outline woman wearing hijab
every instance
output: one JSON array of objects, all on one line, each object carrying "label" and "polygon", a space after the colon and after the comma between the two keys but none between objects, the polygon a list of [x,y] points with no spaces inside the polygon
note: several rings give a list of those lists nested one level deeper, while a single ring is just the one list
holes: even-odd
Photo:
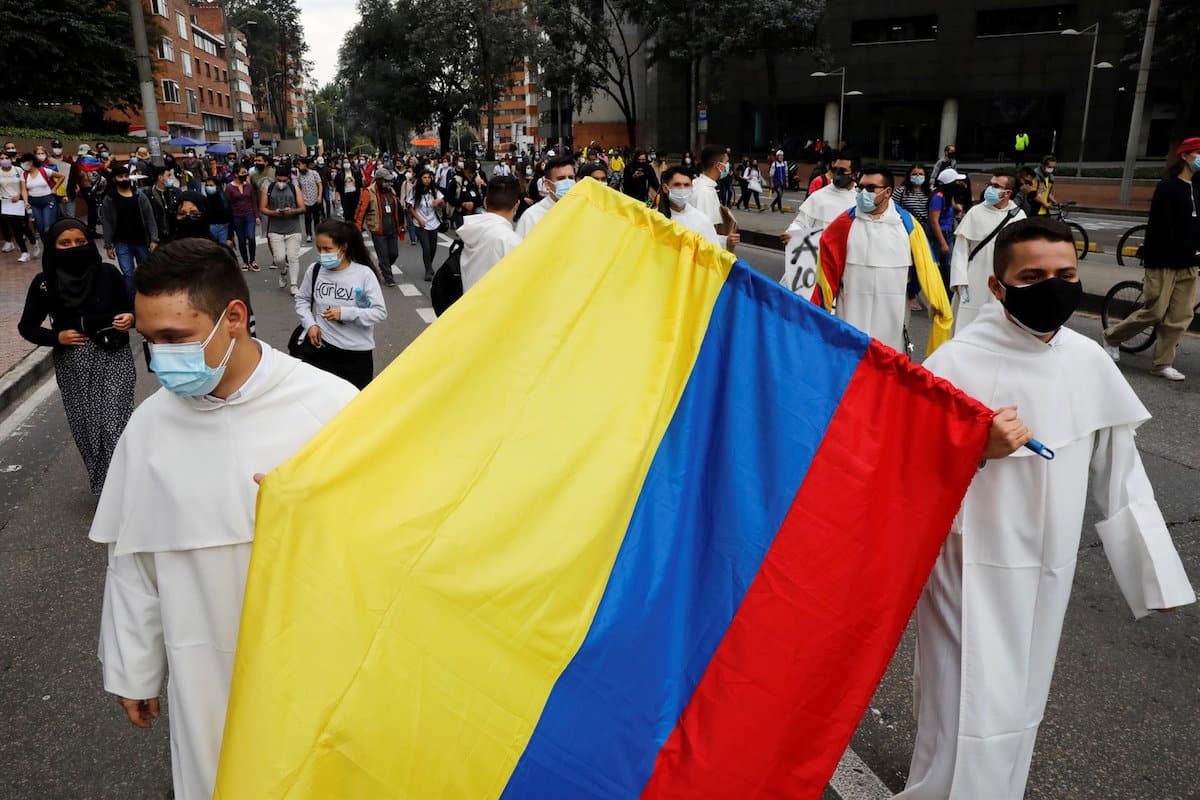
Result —
[{"label": "woman wearing hijab", "polygon": [[[196,192],[186,191],[181,193],[176,213],[173,240],[177,240],[185,238],[200,238],[213,240],[208,213],[208,202],[206,197]],[[226,246],[226,241],[222,241],[218,243]]]},{"label": "woman wearing hijab", "polygon": [[[91,492],[98,496],[102,490],[112,453],[133,411],[136,374],[128,333],[134,324],[133,299],[126,289],[121,271],[103,262],[83,223],[68,217],[55,223],[47,233],[42,272],[33,278],[18,327],[21,336],[35,345],[52,347],[56,377],[72,434],[88,472]],[[50,327],[43,325],[49,317]]]}]

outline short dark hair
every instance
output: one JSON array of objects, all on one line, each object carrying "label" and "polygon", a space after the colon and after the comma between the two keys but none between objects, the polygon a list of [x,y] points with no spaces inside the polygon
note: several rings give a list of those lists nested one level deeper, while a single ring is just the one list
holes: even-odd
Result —
[{"label": "short dark hair", "polygon": [[548,159],[545,165],[544,174],[548,174],[553,170],[561,168],[569,165],[574,170],[575,163],[573,155],[565,154]]},{"label": "short dark hair", "polygon": [[857,153],[847,149],[843,151],[835,151],[831,156],[829,163],[831,167],[836,161],[845,160],[851,163],[850,171],[852,175],[861,172],[860,167],[861,161]]},{"label": "short dark hair", "polygon": [[1040,164],[1046,164],[1051,161],[1056,161],[1058,160],[1055,154],[1051,153],[1044,155]]},{"label": "short dark hair", "polygon": [[997,170],[992,173],[992,177],[996,177],[1005,178],[1008,184],[1007,188],[1014,191],[1018,185],[1018,181],[1016,175],[1007,170]]},{"label": "short dark hair", "polygon": [[485,201],[485,205],[489,210],[496,209],[510,210],[514,208],[521,199],[522,193],[518,181],[514,177],[506,175],[492,177],[488,182]]},{"label": "short dark hair", "polygon": [[895,183],[894,175],[890,168],[886,165],[881,163],[869,163],[864,165],[859,173],[859,180],[861,183],[861,177],[870,174],[878,174],[885,178],[887,187],[894,187]]},{"label": "short dark hair", "polygon": [[232,252],[210,240],[198,238],[185,238],[158,247],[135,273],[135,285],[138,293],[147,296],[182,293],[187,293],[189,305],[216,321],[232,300],[240,300],[250,307],[250,294],[244,277]]},{"label": "short dark hair", "polygon": [[1004,227],[996,237],[993,261],[994,275],[1002,281],[1010,262],[1012,248],[1018,244],[1031,241],[1064,242],[1074,245],[1074,239],[1071,229],[1064,223],[1059,220],[1042,217],[1031,217],[1013,223]]},{"label": "short dark hair", "polygon": [[721,162],[726,153],[726,149],[723,145],[713,144],[709,144],[702,149],[700,155],[700,167],[702,171],[706,171],[710,169],[715,165]]},{"label": "short dark hair", "polygon": [[691,178],[691,171],[681,166],[673,166],[664,171],[661,178],[661,185],[664,186],[670,182],[672,178],[679,174],[684,174]]}]

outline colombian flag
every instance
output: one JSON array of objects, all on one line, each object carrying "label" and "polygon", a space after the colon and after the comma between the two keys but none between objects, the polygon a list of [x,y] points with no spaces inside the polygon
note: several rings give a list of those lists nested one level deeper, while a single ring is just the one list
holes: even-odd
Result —
[{"label": "colombian flag", "polygon": [[217,798],[406,798],[418,800],[819,797],[887,664],[983,451],[992,414],[946,384],[652,210],[586,179],[561,200],[521,245],[413,344],[338,418],[263,484],[217,787]]}]

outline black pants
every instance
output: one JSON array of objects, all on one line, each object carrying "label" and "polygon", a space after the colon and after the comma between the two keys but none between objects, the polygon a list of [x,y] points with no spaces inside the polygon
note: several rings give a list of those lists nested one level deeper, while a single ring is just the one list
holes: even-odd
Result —
[{"label": "black pants", "polygon": [[423,260],[426,276],[431,275],[433,270],[433,263],[438,241],[438,230],[428,230],[419,225],[416,229],[417,239],[421,247]]},{"label": "black pants", "polygon": [[27,253],[25,225],[25,217],[14,215],[10,216],[7,215],[0,217],[0,230],[2,230],[5,240],[16,243],[22,253]]},{"label": "black pants", "polygon": [[359,200],[359,192],[346,192],[341,195],[342,213],[343,220],[353,223],[356,213]]},{"label": "black pants", "polygon": [[394,277],[392,271],[392,266],[397,260],[399,253],[399,240],[397,234],[371,235],[380,272],[384,283],[388,285],[394,284]]},{"label": "black pants", "polygon": [[305,359],[312,366],[342,378],[360,389],[364,389],[373,379],[373,351],[354,351],[337,348],[325,342],[321,347],[317,348],[313,354]]},{"label": "black pants", "polygon": [[306,235],[311,238],[315,229],[321,223],[323,216],[322,206],[319,202],[306,206],[305,217],[305,225]]}]

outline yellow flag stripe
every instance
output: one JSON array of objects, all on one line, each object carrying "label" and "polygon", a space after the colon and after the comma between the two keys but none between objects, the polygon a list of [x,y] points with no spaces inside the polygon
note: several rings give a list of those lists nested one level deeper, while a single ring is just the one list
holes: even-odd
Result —
[{"label": "yellow flag stripe", "polygon": [[527,240],[433,325],[333,423],[263,484],[216,796],[220,798],[332,797],[493,798],[499,795],[533,731],[548,695],[589,628],[652,459],[687,381],[733,257],[599,183],[584,180],[543,219]]}]

